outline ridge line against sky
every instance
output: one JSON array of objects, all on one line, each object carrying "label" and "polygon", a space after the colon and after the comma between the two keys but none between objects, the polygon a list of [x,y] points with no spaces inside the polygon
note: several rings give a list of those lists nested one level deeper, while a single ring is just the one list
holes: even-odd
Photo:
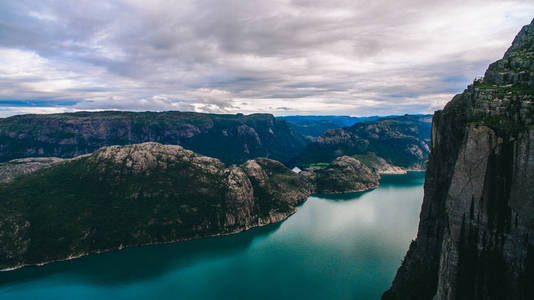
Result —
[{"label": "ridge line against sky", "polygon": [[244,113],[265,112],[277,115],[315,114],[366,115],[386,115],[410,113],[430,113],[440,108],[477,76],[482,75],[489,63],[501,58],[519,30],[534,18],[534,3],[530,1],[384,1],[251,0],[133,1],[43,1],[10,0],[0,3],[0,117],[26,113],[48,113],[87,110],[110,110],[153,111],[172,110],[218,113]]}]

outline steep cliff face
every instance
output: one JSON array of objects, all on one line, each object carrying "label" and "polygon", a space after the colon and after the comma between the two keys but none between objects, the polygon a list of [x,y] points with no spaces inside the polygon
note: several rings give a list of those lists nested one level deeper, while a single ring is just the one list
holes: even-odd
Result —
[{"label": "steep cliff face", "polygon": [[372,152],[384,159],[390,164],[406,168],[414,168],[419,169],[424,168],[424,163],[427,159],[429,150],[431,119],[430,116],[407,115],[398,117],[382,118],[377,120],[357,123],[350,127],[328,130],[318,137],[316,142],[308,144],[298,161],[301,165],[317,162],[329,162],[340,156],[347,155],[366,154]]},{"label": "steep cliff face", "polygon": [[522,29],[502,59],[490,65],[483,79],[476,81],[461,94],[456,96],[445,108],[434,115],[432,131],[432,147],[425,182],[425,192],[417,239],[412,243],[391,287],[384,295],[383,299],[468,299],[534,299],[534,178],[534,21]]},{"label": "steep cliff face", "polygon": [[84,154],[91,153],[104,146],[133,144],[147,142],[156,142],[164,144],[177,145],[204,155],[218,158],[226,163],[242,163],[250,158],[267,157],[287,163],[291,161],[301,152],[305,145],[303,138],[296,135],[290,130],[284,120],[279,120],[268,114],[236,115],[222,115],[185,112],[144,112],[140,113],[128,112],[81,112],[75,113],[40,115],[23,115],[0,119],[0,162],[27,157],[54,157],[69,158]]},{"label": "steep cliff face", "polygon": [[264,158],[249,161],[239,166],[227,166],[217,159],[196,154],[179,146],[167,146],[155,143],[145,143],[136,145],[104,147],[91,155],[56,163],[27,175],[20,176],[0,184],[0,269],[13,268],[25,265],[37,264],[132,246],[167,242],[239,232],[257,226],[281,221],[295,212],[295,206],[304,201],[310,193],[311,185],[303,176],[294,173],[279,162]]}]

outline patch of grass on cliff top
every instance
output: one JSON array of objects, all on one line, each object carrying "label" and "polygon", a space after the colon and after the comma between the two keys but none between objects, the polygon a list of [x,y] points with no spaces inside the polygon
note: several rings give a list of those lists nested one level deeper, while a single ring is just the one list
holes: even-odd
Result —
[{"label": "patch of grass on cliff top", "polygon": [[469,122],[470,124],[486,126],[492,129],[499,135],[505,134],[509,134],[516,135],[524,131],[526,128],[523,124],[515,122],[506,117],[501,115],[497,116],[486,117],[479,114],[475,114],[469,118]]},{"label": "patch of grass on cliff top", "polygon": [[529,86],[526,84],[515,84],[497,85],[494,83],[482,81],[475,81],[474,87],[480,89],[494,89],[496,93],[499,93],[503,95],[509,92],[513,94],[520,95],[534,94],[534,88]]},{"label": "patch of grass on cliff top", "polygon": [[515,85],[510,88],[511,92],[524,95],[525,94],[530,94],[534,95],[534,88],[529,86],[525,84],[521,84],[519,85]]},{"label": "patch of grass on cliff top", "polygon": [[517,57],[521,58],[522,59],[531,59],[534,55],[530,50],[526,49],[518,49],[510,53],[510,58]]},{"label": "patch of grass on cliff top", "polygon": [[484,81],[475,81],[474,83],[474,87],[477,88],[482,89],[486,89],[493,88],[491,89],[498,88],[498,86],[496,84]]},{"label": "patch of grass on cliff top", "polygon": [[330,164],[328,163],[321,162],[317,163],[311,163],[306,167],[315,170],[319,170],[325,168]]},{"label": "patch of grass on cliff top", "polygon": [[498,133],[506,133],[517,134],[525,130],[525,126],[519,123],[515,122],[504,116],[493,116],[483,120],[482,124],[488,126],[494,130]]}]

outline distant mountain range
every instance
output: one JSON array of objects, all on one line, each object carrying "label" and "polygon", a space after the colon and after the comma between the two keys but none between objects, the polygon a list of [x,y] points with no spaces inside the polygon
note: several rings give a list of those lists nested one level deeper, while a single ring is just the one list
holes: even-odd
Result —
[{"label": "distant mountain range", "polygon": [[379,120],[379,116],[360,117],[342,116],[318,116],[313,115],[307,116],[301,116],[297,115],[295,116],[282,116],[276,118],[285,120],[293,131],[301,135],[311,141],[315,141],[318,136],[330,129],[351,126],[359,122]]},{"label": "distant mountain range", "polygon": [[304,151],[298,158],[298,164],[302,167],[317,162],[329,162],[338,157],[345,155],[351,156],[372,153],[386,160],[389,164],[405,168],[424,169],[424,163],[428,157],[430,142],[432,115],[406,115],[380,118],[373,121],[358,122],[352,126],[328,130],[319,136],[315,142],[309,143]]},{"label": "distant mountain range", "polygon": [[349,116],[327,115],[296,115],[292,116],[280,116],[276,118],[286,120],[287,122],[294,123],[300,125],[308,125],[320,122],[329,122],[339,127],[351,126],[358,122],[371,121],[386,117],[393,117],[391,116],[377,116],[357,117]]},{"label": "distant mountain range", "polygon": [[[383,154],[388,162],[405,166],[412,162],[405,161],[401,158],[390,160],[394,155],[384,153],[376,142],[383,141],[386,137],[375,139],[368,137],[391,133],[396,130],[404,136],[422,140],[429,139],[429,127],[404,130],[402,124],[423,125],[428,123],[414,121],[428,119],[429,115],[379,117],[319,116],[293,116],[276,118],[270,114],[227,115],[186,112],[125,112],[105,111],[39,115],[21,115],[0,119],[0,162],[15,159],[34,157],[48,157],[69,158],[91,153],[104,146],[136,144],[146,142],[157,142],[162,144],[179,145],[203,155],[217,158],[228,164],[238,164],[257,157],[265,157],[280,161],[290,167],[299,162],[329,162],[339,156],[365,153],[371,151],[377,151]],[[344,135],[353,132],[352,141],[345,145],[339,144],[340,149],[333,149],[332,142],[341,139],[338,134]],[[382,129],[371,134],[366,134],[372,124],[383,124],[377,127]],[[383,127],[384,120],[394,120],[395,126]],[[392,153],[399,149],[394,145],[389,145]],[[419,160],[426,159],[424,146],[422,146],[423,155]],[[361,148],[365,140],[371,146]],[[363,128],[356,124],[367,124]],[[398,135],[393,141],[399,141]],[[352,124],[341,129],[346,124]]]},{"label": "distant mountain range", "polygon": [[93,152],[104,146],[136,144],[146,142],[156,142],[164,144],[179,145],[201,154],[217,158],[226,163],[241,163],[251,158],[264,157],[275,159],[287,164],[294,160],[299,153],[304,149],[306,142],[301,136],[294,134],[284,121],[276,118],[269,114],[233,115],[211,114],[188,112],[123,112],[105,111],[103,112],[86,112],[40,115],[21,115],[0,119],[0,162],[27,157],[52,157],[69,158]]}]

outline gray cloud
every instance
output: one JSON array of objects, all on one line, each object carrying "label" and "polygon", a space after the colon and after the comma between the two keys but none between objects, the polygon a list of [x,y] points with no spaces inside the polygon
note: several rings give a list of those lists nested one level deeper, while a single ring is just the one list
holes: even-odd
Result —
[{"label": "gray cloud", "polygon": [[[261,1],[256,0],[124,1],[19,1],[0,3],[0,101],[0,117],[18,113],[110,109],[135,110],[186,110],[212,112],[272,112],[276,114],[348,114],[359,115],[430,112],[439,108],[477,75],[481,75],[488,63],[500,57],[522,25],[529,23],[534,13],[534,4],[529,1],[347,1],[291,0]],[[43,101],[43,105],[25,106],[28,101]]]}]

